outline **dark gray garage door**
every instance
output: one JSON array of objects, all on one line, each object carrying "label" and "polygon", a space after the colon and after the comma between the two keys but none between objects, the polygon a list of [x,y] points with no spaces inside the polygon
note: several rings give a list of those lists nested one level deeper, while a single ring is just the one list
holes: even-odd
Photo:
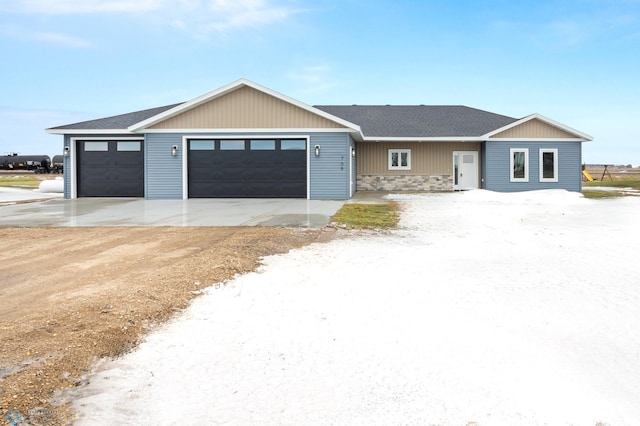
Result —
[{"label": "dark gray garage door", "polygon": [[255,139],[249,140],[189,139],[188,168],[189,198],[306,198],[307,190],[306,139]]},{"label": "dark gray garage door", "polygon": [[144,197],[144,154],[143,141],[78,141],[76,149],[77,157],[77,185],[79,197]]}]

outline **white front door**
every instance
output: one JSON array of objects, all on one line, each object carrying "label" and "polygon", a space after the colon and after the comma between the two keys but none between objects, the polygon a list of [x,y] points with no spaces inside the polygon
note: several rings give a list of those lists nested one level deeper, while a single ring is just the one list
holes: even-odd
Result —
[{"label": "white front door", "polygon": [[479,189],[478,168],[478,151],[453,151],[453,158],[454,180],[453,184],[454,190]]}]

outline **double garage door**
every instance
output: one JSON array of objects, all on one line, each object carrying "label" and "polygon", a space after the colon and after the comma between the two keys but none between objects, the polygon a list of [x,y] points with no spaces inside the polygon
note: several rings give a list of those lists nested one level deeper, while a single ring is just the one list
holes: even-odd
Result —
[{"label": "double garage door", "polygon": [[[188,143],[188,198],[306,198],[307,194],[307,139],[190,139]],[[110,141],[78,141],[76,149],[77,157],[77,188],[79,197],[144,197],[144,144],[142,140],[114,140]]]},{"label": "double garage door", "polygon": [[77,160],[77,188],[79,197],[144,197],[144,144],[142,140],[125,140],[115,141],[78,141],[76,146]]},{"label": "double garage door", "polygon": [[307,198],[307,182],[306,139],[190,139],[188,143],[188,198]]}]

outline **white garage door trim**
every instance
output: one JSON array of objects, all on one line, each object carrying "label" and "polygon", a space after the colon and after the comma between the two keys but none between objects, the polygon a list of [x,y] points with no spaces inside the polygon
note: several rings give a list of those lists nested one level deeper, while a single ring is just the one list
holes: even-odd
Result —
[{"label": "white garage door trim", "polygon": [[[69,156],[69,169],[71,170],[70,177],[70,199],[77,199],[77,170],[76,166],[77,158],[77,154],[76,149],[78,141],[140,141],[144,145],[144,137],[139,136],[135,137],[124,137],[113,136],[109,137],[70,137]],[[146,159],[146,149],[143,153]]]}]

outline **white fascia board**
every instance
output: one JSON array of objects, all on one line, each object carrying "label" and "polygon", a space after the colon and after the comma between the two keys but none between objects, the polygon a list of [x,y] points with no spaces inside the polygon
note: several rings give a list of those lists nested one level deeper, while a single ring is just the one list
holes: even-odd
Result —
[{"label": "white fascia board", "polygon": [[[483,138],[487,139],[494,135],[515,127],[533,119],[537,119],[545,123],[574,135],[582,141],[592,141],[593,137],[554,120],[537,113],[534,113],[510,124],[483,135]],[[552,139],[555,140],[562,140],[560,139]]]},{"label": "white fascia board", "polygon": [[88,134],[92,135],[101,134],[136,134],[136,132],[133,132],[128,129],[45,129],[46,133],[51,134],[69,135],[78,134]]},{"label": "white fascia board", "polygon": [[377,137],[367,136],[362,139],[366,142],[480,142],[486,140],[481,137]]},{"label": "white fascia board", "polygon": [[546,142],[587,142],[592,140],[586,140],[583,138],[492,138],[486,141],[487,142]]},{"label": "white fascia board", "polygon": [[[216,134],[218,133],[209,134],[195,133],[197,134],[182,135],[183,141],[191,140],[204,139],[221,139],[225,138],[234,139],[249,139],[259,137],[262,135],[250,134],[242,134],[240,133],[231,135],[225,134]],[[306,134],[274,134],[270,135],[263,136],[276,139],[308,139],[309,136]]]},{"label": "white fascia board", "polygon": [[235,128],[223,129],[219,128],[203,129],[202,128],[192,129],[146,129],[140,133],[178,133],[182,134],[205,133],[224,134],[222,133],[231,134],[235,137],[235,134],[252,134],[254,135],[260,133],[280,133],[284,134],[291,133],[334,133],[338,132],[351,133],[358,133],[353,130],[342,128]]},{"label": "white fascia board", "polygon": [[215,99],[244,86],[249,87],[267,94],[305,110],[353,130],[360,132],[360,127],[350,122],[325,112],[299,101],[243,78],[189,101],[133,125],[128,128],[133,132],[139,131],[176,115],[194,108],[204,103]]}]

